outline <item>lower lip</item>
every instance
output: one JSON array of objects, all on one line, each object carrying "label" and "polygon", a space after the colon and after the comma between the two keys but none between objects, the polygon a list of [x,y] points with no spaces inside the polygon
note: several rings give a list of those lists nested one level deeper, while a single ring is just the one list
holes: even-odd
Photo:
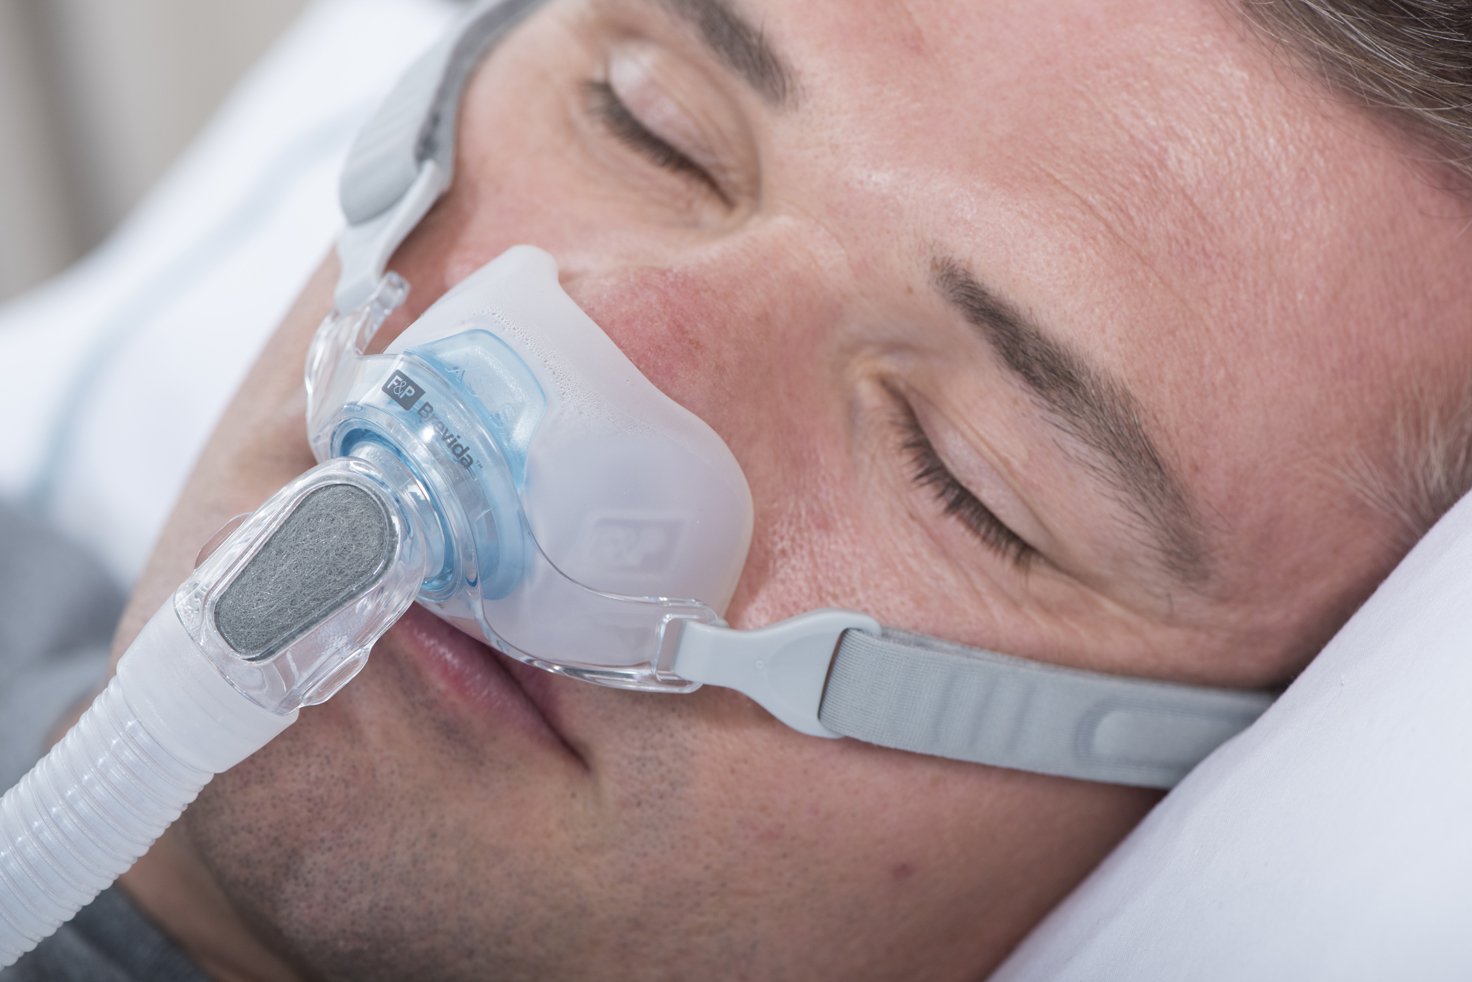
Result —
[{"label": "lower lip", "polygon": [[405,652],[413,663],[425,673],[436,694],[477,725],[496,731],[513,730],[577,756],[550,718],[555,702],[548,683],[558,682],[549,673],[515,661],[443,621],[416,603],[385,635],[385,640]]}]

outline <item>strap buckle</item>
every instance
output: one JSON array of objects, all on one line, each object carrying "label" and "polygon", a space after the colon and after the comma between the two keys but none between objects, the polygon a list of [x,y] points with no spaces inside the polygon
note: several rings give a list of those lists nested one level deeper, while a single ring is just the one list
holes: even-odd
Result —
[{"label": "strap buckle", "polygon": [[806,734],[831,738],[842,736],[819,723],[818,714],[831,662],[843,634],[850,629],[878,635],[880,626],[873,618],[848,610],[828,609],[808,612],[750,632],[691,621],[681,621],[672,671],[685,679],[734,689],[750,697],[784,724]]}]

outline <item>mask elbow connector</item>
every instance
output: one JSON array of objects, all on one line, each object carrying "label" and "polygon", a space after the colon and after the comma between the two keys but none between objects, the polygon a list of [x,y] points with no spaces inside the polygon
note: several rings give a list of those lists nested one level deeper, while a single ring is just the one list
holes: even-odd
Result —
[{"label": "mask elbow connector", "polygon": [[326,700],[361,669],[373,644],[412,602],[434,550],[423,533],[405,473],[343,458],[318,467],[284,487],[240,526],[155,613],[119,662],[117,674],[63,740],[0,800],[0,967],[8,966],[56,929],[131,866],[213,777],[251,755],[297,720],[299,708]]},{"label": "mask elbow connector", "polygon": [[373,644],[413,601],[430,562],[442,548],[437,530],[415,504],[422,499],[412,474],[389,458],[378,462],[345,457],[316,467],[283,488],[245,522],[175,593],[172,606],[192,643],[235,689],[262,707],[281,714],[326,700],[361,669]]}]

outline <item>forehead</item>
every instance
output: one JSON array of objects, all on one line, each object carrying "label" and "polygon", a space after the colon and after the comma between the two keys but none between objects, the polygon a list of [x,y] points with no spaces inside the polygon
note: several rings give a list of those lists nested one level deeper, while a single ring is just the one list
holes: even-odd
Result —
[{"label": "forehead", "polygon": [[[755,3],[749,7],[798,69],[805,102],[794,115],[795,140],[822,163],[823,189],[813,195],[859,253],[868,230],[883,229],[873,241],[917,265],[936,247],[963,257],[1062,340],[1128,384],[1176,466],[1250,554],[1274,539],[1285,508],[1276,495],[1244,491],[1264,469],[1286,466],[1301,474],[1305,460],[1384,433],[1389,401],[1422,371],[1466,261],[1466,211],[1409,162],[1404,148],[1362,114],[1296,74],[1249,29],[1230,4],[1205,0],[1060,0],[1047,4],[811,0],[801,4]],[[1425,344],[1409,345],[1385,328],[1387,320],[1424,327]]]},{"label": "forehead", "polygon": [[[985,265],[989,279],[1013,282],[1018,300],[1068,331],[1086,332],[1097,355],[1120,362],[1168,338],[1199,350],[1255,341],[1254,331],[1275,322],[1273,357],[1340,354],[1362,368],[1363,348],[1345,344],[1347,337],[1374,344],[1382,335],[1380,317],[1416,285],[1445,298],[1428,280],[1441,265],[1464,270],[1468,210],[1414,162],[1415,152],[1358,110],[1300,75],[1248,27],[1231,0],[1055,0],[1047,5],[936,0],[815,0],[795,5],[747,0],[762,26],[798,67],[807,99],[792,125],[804,153],[821,160],[826,212],[884,228],[886,237],[919,253],[937,244]],[[1323,330],[1331,328],[1338,343],[1325,352]],[[1340,316],[1347,310],[1369,316],[1354,324]]]},{"label": "forehead", "polygon": [[[927,156],[934,156],[936,137],[953,136],[968,142],[1020,139],[1035,151],[1038,138],[1052,131],[1054,147],[1068,144],[1070,136],[1094,139],[1124,127],[1125,142],[1108,141],[1113,151],[1159,126],[1174,129],[1188,122],[1193,133],[1205,127],[1225,136],[1249,114],[1222,111],[1231,99],[1249,97],[1262,63],[1261,53],[1212,0],[1056,0],[1046,6],[982,2],[962,4],[933,0],[894,3],[871,0],[817,0],[793,5],[765,1],[755,18],[782,47],[789,48],[824,111],[863,109],[863,116],[930,137]],[[1056,128],[1083,126],[1076,135]],[[993,141],[990,152],[1006,149]]]},{"label": "forehead", "polygon": [[1325,100],[1306,86],[1277,84],[1281,70],[1225,11],[1207,0],[1058,0],[1047,5],[931,2],[819,2],[763,10],[771,34],[792,48],[813,96],[807,114],[841,130],[861,185],[903,184],[903,199],[947,221],[958,233],[995,230],[990,221],[1005,211],[1069,233],[1068,238],[1113,237],[1146,262],[1174,255],[1194,266],[1220,260],[1266,226],[1245,206],[1272,209],[1280,217],[1317,190],[1326,175],[1316,159],[1326,136],[1337,144],[1345,121],[1323,119]]}]

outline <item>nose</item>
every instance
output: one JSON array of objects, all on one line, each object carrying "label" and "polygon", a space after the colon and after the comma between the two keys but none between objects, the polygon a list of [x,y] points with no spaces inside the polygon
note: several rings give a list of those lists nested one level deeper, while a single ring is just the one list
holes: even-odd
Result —
[{"label": "nose", "polygon": [[845,267],[816,262],[814,252],[773,239],[749,241],[744,247],[691,252],[636,264],[583,255],[566,256],[561,266],[563,287],[659,389],[705,421],[726,442],[742,469],[752,496],[755,524],[746,564],[725,617],[734,625],[754,627],[802,609],[804,597],[818,596],[825,527],[841,515],[853,475],[845,466],[849,404],[843,364],[848,290],[833,270]]},{"label": "nose", "polygon": [[657,387],[701,418],[726,440],[745,468],[760,448],[780,435],[785,443],[799,440],[816,419],[831,387],[829,371],[841,306],[811,259],[802,249],[773,237],[633,262],[578,254],[559,257],[563,287]]}]

